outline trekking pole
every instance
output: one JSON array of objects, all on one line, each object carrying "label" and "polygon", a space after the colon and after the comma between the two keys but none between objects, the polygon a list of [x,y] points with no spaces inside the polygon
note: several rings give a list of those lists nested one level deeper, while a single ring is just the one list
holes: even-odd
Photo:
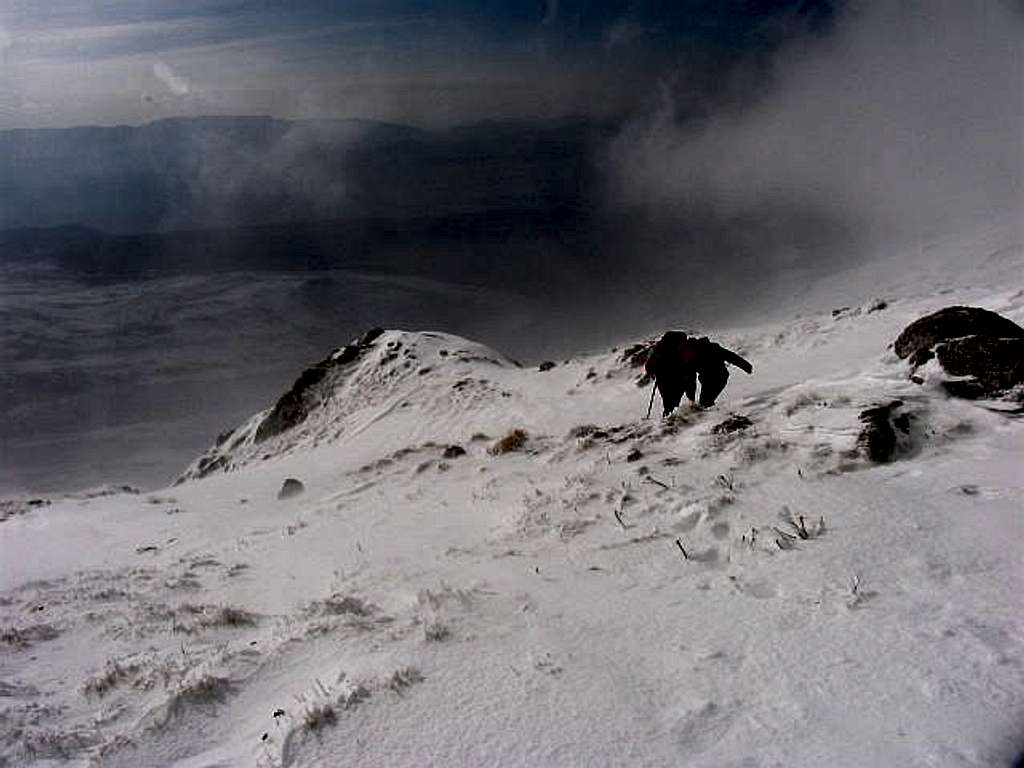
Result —
[{"label": "trekking pole", "polygon": [[650,418],[655,393],[656,385],[656,378],[652,387],[651,395],[648,410],[645,418]]}]

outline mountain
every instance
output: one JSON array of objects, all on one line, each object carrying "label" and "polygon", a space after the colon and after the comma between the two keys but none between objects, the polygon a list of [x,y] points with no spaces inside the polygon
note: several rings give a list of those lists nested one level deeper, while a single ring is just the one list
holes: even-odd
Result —
[{"label": "mountain", "polygon": [[286,121],[264,117],[201,117],[168,119],[140,126],[0,130],[0,229],[77,225],[121,234],[343,218],[440,216],[487,209],[560,207],[578,205],[592,186],[590,156],[594,143],[610,129],[580,119],[508,124],[487,123],[439,132],[365,120]]},{"label": "mountain", "polygon": [[[114,485],[59,497],[3,501],[0,630],[5,665],[0,760],[16,765],[67,759],[106,765],[582,765],[715,766],[1010,765],[1018,755],[1024,704],[1019,563],[1021,420],[990,403],[952,398],[928,377],[916,383],[890,345],[913,320],[954,303],[983,306],[1019,323],[1024,319],[1020,248],[993,251],[982,241],[904,262],[845,276],[817,295],[834,298],[833,311],[807,309],[794,297],[783,317],[712,334],[754,364],[753,376],[735,373],[717,406],[646,420],[649,387],[636,364],[652,337],[625,338],[618,348],[541,366],[520,366],[495,349],[451,334],[391,329],[362,334],[309,367],[263,409],[222,434],[173,486],[145,493]],[[891,461],[872,461],[862,431],[882,409],[898,432]]]}]

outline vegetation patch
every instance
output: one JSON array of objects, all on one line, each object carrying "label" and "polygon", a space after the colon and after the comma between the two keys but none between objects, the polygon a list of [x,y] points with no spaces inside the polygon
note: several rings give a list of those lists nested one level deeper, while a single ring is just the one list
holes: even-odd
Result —
[{"label": "vegetation patch", "polygon": [[528,433],[524,430],[516,428],[512,430],[493,444],[488,451],[492,455],[501,455],[523,450],[527,443],[529,438]]}]

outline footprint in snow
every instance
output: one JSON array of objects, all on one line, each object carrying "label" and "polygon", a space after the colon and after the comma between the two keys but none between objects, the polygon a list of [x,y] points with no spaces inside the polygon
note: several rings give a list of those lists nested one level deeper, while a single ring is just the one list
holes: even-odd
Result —
[{"label": "footprint in snow", "polygon": [[759,599],[767,599],[780,596],[778,587],[766,581],[758,581],[747,583],[741,582],[734,577],[730,577],[734,586],[740,593]]},{"label": "footprint in snow", "polygon": [[669,728],[682,753],[693,754],[705,751],[719,742],[730,730],[738,713],[738,707],[734,705],[727,708],[713,701],[708,701],[700,705],[692,707],[682,707],[665,713],[670,721]]}]

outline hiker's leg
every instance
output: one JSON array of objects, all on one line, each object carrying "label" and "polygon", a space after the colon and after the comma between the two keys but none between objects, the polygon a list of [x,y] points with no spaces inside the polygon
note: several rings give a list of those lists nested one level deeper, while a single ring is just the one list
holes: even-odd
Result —
[{"label": "hiker's leg", "polygon": [[658,389],[663,403],[663,415],[666,416],[679,405],[682,395],[682,389],[677,382],[664,380],[659,378],[657,382]]},{"label": "hiker's leg", "polygon": [[694,402],[696,395],[697,380],[696,373],[691,374],[684,380],[683,389],[684,393],[690,402]]},{"label": "hiker's leg", "polygon": [[710,407],[724,389],[728,380],[728,372],[724,366],[719,370],[715,369],[700,372],[701,387],[699,403],[702,407]]}]

